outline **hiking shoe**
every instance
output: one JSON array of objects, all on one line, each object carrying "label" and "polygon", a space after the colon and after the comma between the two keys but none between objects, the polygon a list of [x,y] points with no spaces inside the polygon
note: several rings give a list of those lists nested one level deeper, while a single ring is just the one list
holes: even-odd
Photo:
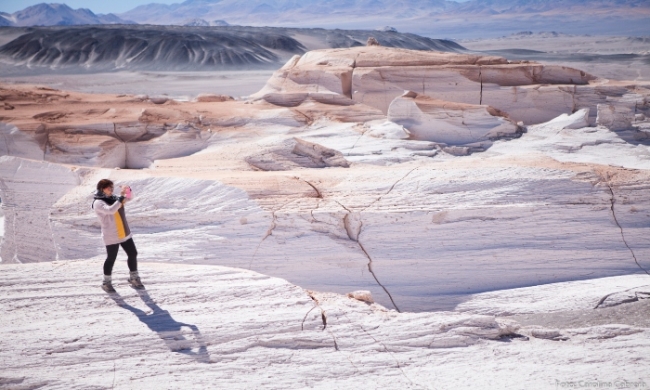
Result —
[{"label": "hiking shoe", "polygon": [[115,293],[116,291],[112,285],[113,284],[104,282],[102,285],[102,288],[105,292],[110,293]]},{"label": "hiking shoe", "polygon": [[126,280],[131,284],[131,286],[137,289],[141,289],[145,287],[142,283],[137,271],[135,271],[130,273],[130,277]]}]

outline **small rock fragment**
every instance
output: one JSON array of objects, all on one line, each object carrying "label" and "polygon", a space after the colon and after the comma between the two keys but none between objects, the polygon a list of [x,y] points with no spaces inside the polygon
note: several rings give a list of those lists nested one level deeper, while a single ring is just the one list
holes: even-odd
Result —
[{"label": "small rock fragment", "polygon": [[369,303],[374,303],[374,300],[370,291],[364,290],[359,290],[347,294],[348,297],[351,298],[364,302]]},{"label": "small rock fragment", "polygon": [[540,328],[538,329],[534,329],[531,331],[531,335],[536,338],[542,339],[555,340],[565,340],[568,338],[562,336],[559,330],[555,329]]}]

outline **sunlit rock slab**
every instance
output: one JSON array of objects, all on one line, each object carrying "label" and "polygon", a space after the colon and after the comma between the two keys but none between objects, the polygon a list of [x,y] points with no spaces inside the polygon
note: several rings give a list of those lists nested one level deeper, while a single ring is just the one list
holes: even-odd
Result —
[{"label": "sunlit rock slab", "polygon": [[[621,306],[641,300],[647,299],[645,292],[650,291],[650,276],[641,270],[634,275],[630,275],[550,284],[476,294],[465,302],[457,306],[455,310],[463,312],[498,315],[516,315],[554,313],[576,311],[592,311],[615,306]],[[621,323],[628,323],[626,318],[620,318]]]},{"label": "sunlit rock slab", "polygon": [[[4,313],[1,319],[0,358],[3,362],[3,383],[10,386],[59,388],[105,386],[117,389],[139,387],[203,387],[217,382],[232,388],[331,387],[362,387],[370,383],[378,387],[421,388],[470,388],[479,384],[486,387],[517,388],[524,382],[540,387],[597,374],[604,380],[642,381],[646,372],[643,360],[649,348],[647,328],[613,325],[557,330],[570,337],[562,342],[532,336],[528,341],[516,336],[520,325],[513,320],[466,313],[399,313],[339,295],[308,291],[276,278],[233,268],[141,263],[141,273],[147,289],[137,292],[126,286],[126,265],[118,261],[115,273],[117,294],[107,295],[100,288],[101,258],[85,261],[3,266],[0,275],[0,304]],[[541,335],[545,329],[527,327],[520,330]],[[42,370],[43,361],[55,370]]]}]

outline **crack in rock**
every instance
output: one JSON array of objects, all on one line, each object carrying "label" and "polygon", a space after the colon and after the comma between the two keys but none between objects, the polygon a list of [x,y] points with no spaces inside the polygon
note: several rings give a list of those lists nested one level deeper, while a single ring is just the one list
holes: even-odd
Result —
[{"label": "crack in rock", "polygon": [[313,301],[315,305],[307,314],[303,320],[303,326],[304,326],[304,322],[307,316],[314,308],[318,307],[321,312],[321,320],[323,324],[322,331],[327,330],[327,331],[333,339],[334,347],[336,351],[340,351],[335,335],[327,328],[327,319],[326,314],[320,303],[316,297],[315,297],[311,291],[307,290],[306,291],[308,295]]},{"label": "crack in rock", "polygon": [[479,105],[482,105],[483,89],[482,71],[482,69],[480,65],[479,66],[479,71],[480,89],[480,96]]},{"label": "crack in rock", "polygon": [[360,211],[364,211],[366,210],[378,202],[384,197],[390,194],[396,186],[399,183],[408,177],[411,173],[420,168],[420,166],[419,166],[412,169],[394,183],[386,193],[380,196],[374,201],[363,209]]},{"label": "crack in rock", "polygon": [[[625,290],[616,292],[610,293],[602,297],[594,308],[595,309],[599,308],[600,305],[604,303],[606,299],[615,294],[627,292],[639,288],[648,286],[650,285],[642,285]],[[639,298],[639,293],[646,295],[650,295],[650,292],[636,291],[634,292],[635,298],[626,299],[616,304],[610,306],[616,306],[627,303],[636,302],[640,300],[645,298]]]},{"label": "crack in rock", "polygon": [[[634,252],[627,242],[624,234],[624,230],[616,215],[615,208],[616,199],[612,184],[611,183],[611,179],[607,173],[606,176],[599,174],[599,183],[605,183],[610,194],[610,210],[615,223],[619,229],[622,240],[625,245],[630,252],[637,266],[647,274],[650,276],[650,273],[644,268],[640,264]],[[605,301],[609,297],[619,292],[613,292],[602,297],[597,303],[594,308],[595,309],[599,308]],[[639,298],[637,292],[635,292],[635,297],[621,302],[621,304],[638,301]],[[643,286],[639,286],[620,292],[626,292]]]},{"label": "crack in rock", "polygon": [[[363,222],[360,218],[361,212],[365,211],[381,200],[384,197],[392,192],[397,185],[399,183],[408,177],[411,173],[420,168],[420,165],[410,170],[393,184],[386,193],[380,196],[374,201],[363,209],[358,213],[354,213],[340,202],[336,201],[347,213],[343,219],[343,224],[349,239],[357,244],[368,260],[367,268],[375,280],[378,285],[382,288],[389,298],[396,311],[401,312],[387,288],[380,282],[372,267],[373,263],[373,259],[365,248],[360,240],[360,236],[363,228]],[[358,216],[358,225],[352,222],[356,222],[353,218]]]},{"label": "crack in rock", "polygon": [[301,325],[301,330],[304,331],[304,324],[308,315],[318,306],[314,305],[305,315],[303,318]]},{"label": "crack in rock", "polygon": [[259,250],[261,246],[268,237],[272,235],[274,230],[277,226],[276,221],[277,223],[277,217],[276,213],[291,203],[295,201],[295,199],[284,204],[277,209],[276,209],[271,212],[272,218],[271,224],[265,235],[260,242],[256,248],[253,254],[249,263],[249,269],[251,269],[253,260],[255,259],[256,255]]},{"label": "crack in rock", "polygon": [[611,184],[608,179],[605,183],[607,186],[611,195],[610,201],[611,205],[611,212],[614,220],[620,231],[621,237],[625,245],[630,252],[635,262],[640,269],[650,276],[650,272],[640,265],[636,256],[634,252],[627,242],[625,238],[624,231],[622,227],[617,218],[615,211],[615,195]]},{"label": "crack in rock", "polygon": [[395,307],[396,311],[401,313],[392,296],[385,286],[381,283],[374,272],[372,268],[373,261],[361,242],[357,240],[357,243],[361,249],[368,259],[369,261],[367,266],[369,271],[379,286],[385,291],[394,307]]},{"label": "crack in rock", "polygon": [[315,191],[317,195],[316,198],[323,199],[323,196],[319,189],[310,182],[306,180],[296,176],[295,175],[294,179],[305,182],[307,184]]},{"label": "crack in rock", "polygon": [[350,215],[361,215],[353,213],[346,207],[338,201],[335,202],[347,211],[347,212],[343,219],[344,226],[349,239],[354,242],[356,242],[358,246],[368,260],[367,268],[377,283],[385,292],[388,296],[392,304],[397,312],[401,312],[387,288],[380,282],[372,267],[373,260],[363,245],[359,238],[361,234],[363,226],[363,223],[360,219],[357,227],[352,224]]}]

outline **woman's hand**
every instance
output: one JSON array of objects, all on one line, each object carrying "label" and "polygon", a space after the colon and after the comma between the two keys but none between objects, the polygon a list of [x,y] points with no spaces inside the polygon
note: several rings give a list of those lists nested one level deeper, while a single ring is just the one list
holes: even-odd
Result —
[{"label": "woman's hand", "polygon": [[121,196],[125,196],[128,186],[121,186]]}]

